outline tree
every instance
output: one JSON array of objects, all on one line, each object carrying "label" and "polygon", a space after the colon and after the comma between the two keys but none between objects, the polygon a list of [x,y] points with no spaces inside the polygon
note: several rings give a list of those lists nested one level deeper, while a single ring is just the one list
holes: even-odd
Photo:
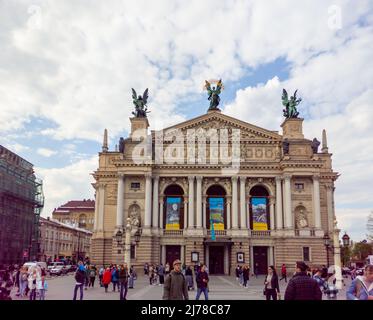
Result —
[{"label": "tree", "polygon": [[367,226],[368,235],[367,236],[369,240],[373,241],[373,210],[368,217]]},{"label": "tree", "polygon": [[373,254],[373,245],[364,241],[360,242],[355,243],[352,253],[354,257],[360,260],[365,260],[368,256]]}]

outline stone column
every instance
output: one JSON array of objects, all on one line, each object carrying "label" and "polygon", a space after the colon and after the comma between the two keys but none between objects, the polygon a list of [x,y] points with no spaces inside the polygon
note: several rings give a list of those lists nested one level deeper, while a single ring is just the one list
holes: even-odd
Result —
[{"label": "stone column", "polygon": [[237,194],[237,178],[238,177],[234,176],[232,178],[232,229],[237,229],[238,227],[238,203]]},{"label": "stone column", "polygon": [[[94,186],[96,191],[95,194],[95,207],[94,224],[94,231],[97,231],[98,229],[98,214],[99,198],[99,189],[97,185],[97,184]],[[46,251],[49,249],[45,250]]]},{"label": "stone column", "polygon": [[276,182],[276,229],[282,229],[283,227],[283,222],[282,203],[282,187],[281,185],[282,179],[283,178],[278,176],[275,178]]},{"label": "stone column", "polygon": [[98,224],[98,230],[102,232],[104,231],[104,206],[105,192],[105,188],[106,184],[102,183],[100,183],[99,186],[99,204],[98,219],[99,223]]},{"label": "stone column", "polygon": [[334,225],[334,219],[333,200],[333,191],[334,187],[333,187],[332,183],[326,185],[326,190],[327,206],[328,224],[328,231],[331,232],[333,231]]},{"label": "stone column", "polygon": [[150,228],[151,224],[152,217],[151,215],[151,211],[152,191],[152,187],[151,174],[146,174],[145,177],[146,180],[145,185],[145,218],[144,227],[146,228]]},{"label": "stone column", "polygon": [[291,196],[291,175],[285,175],[284,178],[285,199],[285,203],[284,207],[285,209],[285,228],[290,229],[293,227],[292,209]]},{"label": "stone column", "polygon": [[207,244],[206,249],[206,255],[205,259],[206,263],[206,265],[209,269],[209,247]]},{"label": "stone column", "polygon": [[187,220],[188,204],[188,198],[184,198],[184,229],[187,229]]},{"label": "stone column", "polygon": [[164,206],[163,202],[164,204],[164,199],[163,195],[159,197],[160,217],[160,228],[163,229],[164,229],[164,211],[163,206]]},{"label": "stone column", "polygon": [[240,224],[241,229],[247,229],[247,218],[246,211],[246,193],[245,191],[246,177],[240,177],[240,221],[241,219]]},{"label": "stone column", "polygon": [[270,265],[274,265],[274,261],[273,248],[274,247],[270,246],[268,248],[268,264]]},{"label": "stone column", "polygon": [[153,189],[153,227],[158,229],[159,225],[159,194],[159,178],[157,175],[155,178],[154,176]]},{"label": "stone column", "polygon": [[185,265],[185,247],[186,246],[182,245],[180,247],[180,259],[183,265],[184,263]]},{"label": "stone column", "polygon": [[340,230],[337,227],[337,222],[335,219],[334,224],[333,236],[334,256],[335,273],[336,279],[336,288],[340,291],[343,287],[343,282],[341,266],[341,255],[340,251],[339,234]]},{"label": "stone column", "polygon": [[275,213],[274,215],[275,207],[275,200],[273,196],[270,196],[269,200],[270,210],[270,230],[274,230],[275,228]]},{"label": "stone column", "polygon": [[251,195],[248,195],[247,204],[247,227],[250,231],[251,229],[250,220],[251,218],[250,213],[250,209]]},{"label": "stone column", "polygon": [[117,203],[116,222],[116,229],[118,230],[123,228],[123,223],[124,203],[124,174],[119,172],[118,176],[118,180],[117,197]]},{"label": "stone column", "polygon": [[167,246],[163,245],[161,247],[162,252],[161,250],[162,256],[162,263],[164,267],[166,263],[166,247]]},{"label": "stone column", "polygon": [[227,198],[226,201],[226,205],[227,209],[226,207],[227,217],[227,230],[230,230],[231,228],[231,198]]},{"label": "stone column", "polygon": [[197,194],[196,212],[196,219],[197,219],[196,223],[196,227],[200,229],[201,227],[202,229],[202,179],[201,175],[196,177],[197,181]]},{"label": "stone column", "polygon": [[321,222],[320,203],[320,194],[319,177],[318,175],[314,175],[313,178],[313,204],[314,210],[315,228],[317,229],[321,229]]},{"label": "stone column", "polygon": [[203,209],[202,213],[203,217],[203,228],[206,228],[207,224],[206,221],[207,217],[206,219],[207,213],[206,205],[207,197],[205,196],[203,196],[203,201],[202,199],[203,205]]},{"label": "stone column", "polygon": [[190,176],[188,177],[189,185],[189,194],[188,219],[188,228],[194,228],[194,176]]},{"label": "stone column", "polygon": [[227,275],[229,274],[229,269],[230,261],[228,245],[225,245],[224,248],[224,274]]}]

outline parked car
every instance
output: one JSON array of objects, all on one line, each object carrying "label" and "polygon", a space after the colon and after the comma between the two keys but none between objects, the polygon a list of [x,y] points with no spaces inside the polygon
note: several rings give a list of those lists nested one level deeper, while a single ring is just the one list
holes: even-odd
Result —
[{"label": "parked car", "polygon": [[47,266],[46,262],[38,261],[39,262],[34,261],[36,262],[28,262],[24,263],[23,267],[24,266],[28,268],[32,266],[32,267],[37,266],[38,266],[42,269],[47,270]]},{"label": "parked car", "polygon": [[64,274],[68,274],[71,270],[71,265],[65,265],[63,268],[62,273]]},{"label": "parked car", "polygon": [[50,275],[61,275],[63,273],[64,265],[62,264],[63,265],[59,264],[57,264],[50,269]]}]

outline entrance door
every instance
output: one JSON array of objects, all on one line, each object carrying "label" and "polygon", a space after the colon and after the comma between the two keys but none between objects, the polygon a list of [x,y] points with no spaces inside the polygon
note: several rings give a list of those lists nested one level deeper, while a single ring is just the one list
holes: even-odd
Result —
[{"label": "entrance door", "polygon": [[254,273],[257,268],[259,274],[266,274],[267,272],[268,265],[267,252],[267,248],[269,247],[263,246],[254,246],[253,249],[254,271],[253,269]]},{"label": "entrance door", "polygon": [[209,246],[209,273],[212,274],[224,274],[224,246]]},{"label": "entrance door", "polygon": [[172,270],[173,263],[176,259],[180,259],[180,253],[181,249],[180,246],[171,245],[167,245],[166,248],[166,263],[168,262]]}]

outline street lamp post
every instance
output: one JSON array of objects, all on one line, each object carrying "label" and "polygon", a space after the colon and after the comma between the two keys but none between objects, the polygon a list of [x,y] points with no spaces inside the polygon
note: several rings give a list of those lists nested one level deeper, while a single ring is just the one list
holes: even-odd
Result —
[{"label": "street lamp post", "polygon": [[326,232],[323,238],[324,240],[325,249],[326,247],[327,261],[327,268],[329,268],[329,252],[330,242],[330,238],[328,234]]},{"label": "street lamp post", "polygon": [[342,272],[341,267],[341,258],[340,249],[339,234],[340,230],[337,227],[337,222],[338,221],[334,220],[333,242],[334,260],[335,269],[336,285],[336,289],[341,290],[343,286]]},{"label": "street lamp post", "polygon": [[[345,258],[346,258],[347,250],[347,249],[350,245],[350,238],[347,234],[346,231],[343,237],[342,236],[342,241],[344,249],[344,257]],[[344,265],[345,263],[345,259],[344,260],[343,263]]]}]

